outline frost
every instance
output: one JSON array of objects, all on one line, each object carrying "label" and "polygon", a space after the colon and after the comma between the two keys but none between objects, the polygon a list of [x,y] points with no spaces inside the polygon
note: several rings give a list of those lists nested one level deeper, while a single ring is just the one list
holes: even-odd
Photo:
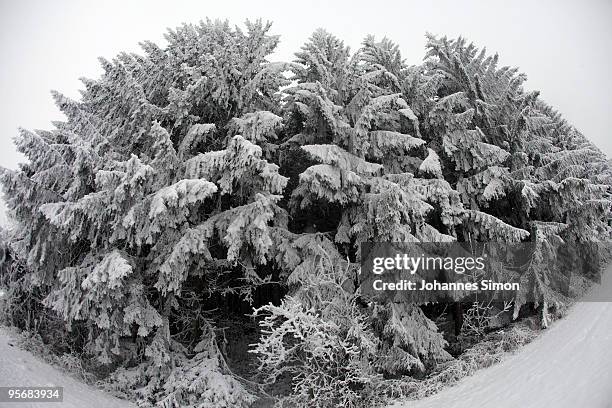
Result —
[{"label": "frost", "polygon": [[409,135],[391,131],[372,131],[370,134],[370,155],[375,158],[383,158],[393,154],[403,154],[409,152],[413,149],[425,144],[425,141],[421,139],[413,137]]},{"label": "frost", "polygon": [[205,137],[216,130],[216,126],[213,124],[193,124],[189,129],[186,135],[181,142],[178,150],[178,154],[182,157],[186,157],[191,150],[196,144],[201,143],[206,141]]},{"label": "frost", "polygon": [[189,178],[204,178],[218,184],[222,193],[227,194],[234,192],[238,184],[244,185],[247,181],[256,189],[270,192],[275,194],[281,192],[287,184],[288,179],[278,173],[279,167],[262,159],[262,149],[258,146],[238,135],[233,137],[225,150],[210,152],[196,156],[185,163],[185,175]]},{"label": "frost", "polygon": [[254,143],[258,143],[275,139],[277,138],[276,133],[278,131],[282,128],[282,118],[268,111],[260,111],[252,113],[248,113],[241,117],[232,119],[228,125],[228,130],[231,135],[242,135],[245,139]]},{"label": "frost", "polygon": [[127,260],[123,257],[119,251],[113,251],[104,257],[99,264],[95,266],[91,272],[82,283],[83,289],[90,290],[101,284],[105,285],[110,290],[115,289],[122,285],[122,280],[131,274],[133,269]]},{"label": "frost", "polygon": [[367,162],[364,160],[347,152],[339,147],[334,145],[308,145],[301,148],[325,164],[331,165],[340,168],[344,169],[357,174],[373,174],[381,171],[382,166],[377,164]]},{"label": "frost", "polygon": [[204,200],[217,192],[217,186],[209,181],[202,179],[184,179],[170,186],[161,189],[153,196],[149,213],[149,218],[154,218],[163,213],[167,212],[169,208],[184,207]]},{"label": "frost", "polygon": [[445,151],[454,161],[456,170],[461,171],[467,171],[473,169],[480,169],[501,164],[511,155],[508,152],[497,146],[483,142],[483,134],[478,128],[477,130],[455,131],[444,136],[443,143]]},{"label": "frost", "polygon": [[344,204],[352,201],[356,201],[359,194],[358,188],[361,184],[361,178],[356,174],[349,170],[342,170],[336,167],[326,164],[322,164],[309,167],[305,172],[300,175],[300,182],[303,187],[295,190],[293,194],[294,198],[304,197],[300,205],[303,209],[310,201],[304,199],[310,195],[331,202],[338,202]]},{"label": "frost", "polygon": [[428,154],[419,167],[419,171],[423,173],[427,173],[439,178],[442,177],[442,169],[439,157],[434,150],[428,147]]}]

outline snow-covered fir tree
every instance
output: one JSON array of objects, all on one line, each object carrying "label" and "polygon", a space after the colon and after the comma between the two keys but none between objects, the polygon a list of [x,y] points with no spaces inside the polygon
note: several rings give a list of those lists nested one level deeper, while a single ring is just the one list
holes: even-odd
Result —
[{"label": "snow-covered fir tree", "polygon": [[[288,82],[281,74],[282,66],[266,61],[279,39],[268,34],[269,25],[248,22],[246,31],[231,28],[227,23],[207,21],[195,26],[186,25],[167,33],[168,46],[163,49],[151,43],[143,43],[144,55],[122,54],[112,61],[101,61],[105,72],[99,80],[84,80],[85,89],[79,102],[55,93],[56,103],[68,119],[49,132],[22,132],[17,141],[18,148],[30,159],[18,172],[2,171],[9,203],[23,227],[28,264],[36,273],[37,283],[49,289],[44,304],[61,315],[69,326],[74,320],[87,322],[87,349],[106,365],[128,360],[139,362],[129,379],[145,399],[162,401],[163,406],[246,406],[254,397],[231,376],[215,341],[213,323],[207,322],[192,334],[200,337],[194,358],[178,363],[192,352],[175,343],[172,331],[181,330],[175,316],[182,312],[181,291],[187,280],[197,280],[200,290],[210,294],[232,288],[217,283],[224,275],[254,283],[261,279],[254,271],[254,264],[265,263],[272,242],[269,231],[271,225],[283,226],[284,211],[276,205],[288,179],[278,174],[278,166],[265,160],[262,148],[253,142],[273,141],[281,119],[269,110],[278,110],[277,90]],[[130,337],[141,346],[126,356],[121,339]]]}]

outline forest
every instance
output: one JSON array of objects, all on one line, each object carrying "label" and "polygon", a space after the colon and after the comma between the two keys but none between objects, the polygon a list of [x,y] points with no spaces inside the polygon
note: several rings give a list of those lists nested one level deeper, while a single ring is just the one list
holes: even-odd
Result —
[{"label": "forest", "polygon": [[[49,130],[20,130],[14,141],[27,160],[16,170],[0,168],[0,181],[13,227],[1,232],[0,322],[22,329],[56,355],[74,355],[94,382],[143,406],[176,407],[374,407],[400,396],[424,396],[476,368],[493,364],[499,352],[522,346],[569,305],[573,298],[551,283],[556,272],[548,261],[559,243],[594,243],[610,241],[611,170],[606,156],[538,95],[524,86],[527,77],[515,68],[498,65],[498,56],[463,39],[426,35],[424,60],[411,66],[403,58],[395,41],[367,36],[354,52],[325,29],[316,30],[289,62],[270,62],[281,37],[271,34],[271,24],[255,20],[237,28],[227,22],[208,20],[168,30],[164,46],[143,41],[141,53],[121,53],[111,60],[99,59],[104,73],[97,79],[82,78],[81,98],[73,100],[56,91],[51,94],[66,120],[52,123]],[[380,302],[360,291],[360,245],[365,242],[437,243],[460,242],[532,243],[532,257],[522,270],[498,269],[499,276],[514,276],[522,282],[510,304],[483,304],[458,295],[451,303],[439,304],[413,299],[409,302]]]}]

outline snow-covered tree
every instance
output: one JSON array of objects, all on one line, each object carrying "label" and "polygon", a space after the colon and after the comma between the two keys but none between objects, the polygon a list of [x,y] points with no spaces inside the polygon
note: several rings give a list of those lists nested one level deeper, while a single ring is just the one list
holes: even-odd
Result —
[{"label": "snow-covered tree", "polygon": [[[603,155],[543,104],[536,93],[526,93],[521,86],[526,78],[514,69],[497,67],[497,56],[491,57],[462,40],[428,37],[428,59],[421,67],[407,67],[393,42],[367,37],[360,50],[352,55],[340,40],[323,31],[317,31],[297,56],[294,86],[286,89],[284,154],[292,159],[281,163],[281,169],[305,163],[300,173],[293,172],[290,206],[294,221],[293,228],[304,231],[295,241],[325,250],[325,255],[311,251],[313,261],[305,262],[302,250],[294,246],[295,256],[312,267],[309,281],[300,268],[299,280],[293,272],[291,299],[282,305],[266,308],[265,336],[257,350],[262,354],[262,367],[278,374],[283,366],[296,370],[296,358],[309,371],[310,357],[300,361],[297,347],[277,349],[291,331],[298,331],[303,348],[322,343],[318,336],[321,323],[343,328],[346,317],[328,312],[332,299],[312,295],[313,279],[321,269],[345,272],[335,277],[335,287],[354,294],[359,281],[350,262],[358,259],[360,243],[368,241],[407,242],[473,241],[513,243],[534,240],[531,268],[522,274],[523,288],[516,296],[515,315],[528,298],[544,304],[560,297],[553,285],[546,287],[546,263],[554,252],[549,239],[538,230],[547,222],[563,223],[564,239],[604,239],[610,234],[605,222],[609,211],[607,164]],[[376,339],[374,353],[362,350],[378,373],[391,376],[425,370],[429,364],[450,358],[444,349],[446,344],[436,327],[414,303],[377,304],[353,300],[333,309],[368,319],[367,333]],[[311,327],[302,327],[301,313],[314,313]],[[320,279],[320,293],[328,293],[329,274]],[[361,337],[351,339],[356,348],[369,343]],[[341,332],[331,341],[341,342],[347,340]],[[298,381],[299,395],[309,394]],[[535,141],[547,146],[533,151]],[[351,366],[350,356],[344,356],[346,366]],[[285,265],[295,269],[297,262]],[[570,223],[573,235],[567,234]]]},{"label": "snow-covered tree", "polygon": [[[497,66],[498,56],[487,56],[485,50],[479,50],[461,38],[454,40],[429,36],[425,78],[421,82],[431,82],[427,75],[438,78],[438,98],[429,114],[430,136],[434,141],[440,133],[443,152],[455,165],[454,171],[446,176],[447,181],[456,180],[454,186],[462,195],[463,203],[472,210],[467,214],[466,232],[478,239],[516,242],[528,239],[535,242],[534,260],[545,258],[550,262],[552,253],[547,256],[541,253],[551,240],[585,243],[591,241],[607,240],[610,235],[607,219],[610,209],[609,191],[610,177],[608,162],[602,153],[539,98],[538,92],[527,92],[522,88],[526,77],[514,68]],[[514,305],[516,315],[525,298],[531,298],[545,304],[561,295],[552,290],[543,291],[538,282],[552,282],[546,276],[545,267],[538,267],[526,273],[540,275],[525,281]],[[558,225],[553,235],[543,225]],[[414,93],[414,99],[423,97]],[[418,105],[427,105],[425,100]]]},{"label": "snow-covered tree", "polygon": [[[163,401],[163,406],[245,406],[254,398],[221,364],[213,325],[192,335],[202,337],[195,355],[179,370],[171,368],[192,351],[173,346],[172,330],[181,330],[173,316],[180,312],[180,293],[190,276],[209,294],[232,288],[217,286],[218,277],[233,270],[235,283],[244,277],[252,282],[266,278],[255,273],[254,265],[267,263],[272,242],[269,226],[283,226],[283,210],[276,205],[286,183],[275,164],[267,162],[258,143],[274,140],[279,126],[277,90],[286,83],[281,67],[265,60],[279,40],[267,34],[270,25],[248,22],[246,33],[225,23],[208,21],[197,25],[186,25],[167,33],[168,45],[164,50],[151,43],[142,44],[146,55],[122,54],[112,61],[101,61],[105,72],[99,80],[86,80],[81,102],[54,93],[57,104],[68,118],[50,132],[21,132],[16,145],[30,160],[17,172],[3,170],[2,181],[12,209],[24,227],[28,264],[49,293],[44,302],[68,322],[85,321],[87,325],[87,350],[106,364],[130,360],[143,361],[137,368],[151,375],[138,377],[134,385],[142,388],[141,397],[155,400],[160,393],[171,392]],[[132,337],[145,353],[126,356],[123,339]],[[198,390],[205,391],[225,385],[207,400],[189,396]],[[206,375],[211,379],[186,386],[191,377]]]}]

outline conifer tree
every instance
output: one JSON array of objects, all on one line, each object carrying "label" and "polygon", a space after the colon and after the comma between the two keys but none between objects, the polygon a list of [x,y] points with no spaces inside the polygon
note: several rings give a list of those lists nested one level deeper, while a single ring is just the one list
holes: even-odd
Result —
[{"label": "conifer tree", "polygon": [[[605,221],[611,207],[608,192],[610,183],[608,165],[604,155],[539,98],[538,92],[525,92],[522,86],[527,77],[511,67],[498,68],[498,56],[487,56],[484,49],[480,50],[463,39],[452,40],[428,36],[428,56],[432,58],[425,64],[432,76],[440,76],[437,82],[443,92],[430,113],[430,124],[457,123],[476,130],[471,138],[460,137],[443,130],[442,144],[446,154],[456,164],[456,171],[446,179],[457,178],[456,189],[462,193],[463,201],[472,210],[467,215],[468,233],[475,234],[477,239],[516,242],[528,239],[536,243],[533,258],[540,267],[532,268],[523,278],[522,292],[518,294],[514,307],[516,316],[525,299],[532,298],[544,304],[558,299],[560,293],[549,290],[544,292],[538,282],[554,282],[553,275],[546,277],[546,269],[536,260],[544,258],[551,262],[551,258],[541,253],[552,242],[588,242],[608,239],[610,231]],[[462,120],[444,120],[444,113],[453,109]],[[467,146],[472,154],[463,156]],[[452,104],[439,110],[447,101]]]},{"label": "conifer tree", "polygon": [[[230,28],[227,23],[206,21],[197,26],[185,25],[167,33],[168,46],[164,50],[151,43],[143,43],[145,55],[120,54],[114,61],[101,61],[105,72],[100,80],[86,80],[82,101],[73,101],[55,92],[56,103],[68,119],[49,132],[21,132],[16,145],[30,160],[18,172],[3,171],[2,177],[9,204],[24,227],[28,263],[49,293],[44,302],[67,322],[86,321],[87,350],[105,364],[134,360],[141,363],[131,376],[119,372],[118,377],[129,378],[141,397],[153,401],[163,394],[162,406],[247,406],[254,396],[232,377],[219,352],[212,321],[192,335],[202,336],[195,350],[187,350],[173,340],[172,331],[177,329],[176,312],[181,313],[180,295],[186,280],[198,277],[203,290],[212,294],[232,287],[218,287],[215,281],[229,270],[253,282],[259,279],[252,265],[266,263],[272,243],[268,224],[283,225],[283,210],[276,205],[286,183],[277,166],[266,161],[259,143],[275,139],[280,119],[269,110],[278,110],[277,90],[286,83],[280,67],[266,61],[279,39],[267,34],[270,25],[247,22],[247,32]],[[123,340],[132,337],[144,349],[127,356]],[[197,375],[199,382],[185,386]]]},{"label": "conifer tree", "polygon": [[[352,55],[342,42],[329,34],[318,30],[297,56],[296,85],[286,90],[285,118],[288,130],[284,144],[290,151],[300,149],[313,164],[301,171],[289,205],[295,219],[304,211],[327,228],[298,238],[302,242],[321,239],[319,234],[325,232],[325,254],[314,258],[328,260],[318,266],[345,272],[332,281],[350,292],[359,284],[350,260],[357,259],[359,243],[369,241],[405,242],[470,241],[515,243],[533,239],[536,244],[530,268],[521,276],[523,290],[516,294],[515,316],[528,297],[542,303],[544,326],[548,302],[560,300],[558,289],[542,284],[550,273],[544,265],[548,261],[555,236],[542,235],[541,229],[552,231],[551,221],[559,223],[558,231],[565,230],[569,214],[584,216],[596,231],[581,228],[578,219],[571,225],[593,237],[609,237],[609,229],[603,224],[609,209],[606,184],[593,180],[574,178],[578,175],[587,176],[585,153],[598,158],[596,166],[601,174],[607,166],[598,150],[575,151],[593,146],[580,140],[573,128],[565,128],[557,116],[546,109],[536,93],[526,93],[521,86],[526,77],[507,67],[497,68],[497,56],[490,57],[463,40],[428,37],[428,58],[422,67],[406,67],[394,43],[367,37],[361,50]],[[427,364],[448,358],[444,341],[419,307],[412,303],[370,304],[370,308],[359,307],[358,295],[340,308],[352,309],[370,322],[369,333],[375,337],[375,352],[360,348],[369,343],[365,337],[351,339],[370,360],[378,373],[390,376],[424,370]],[[327,312],[330,299],[311,296],[313,282],[319,282],[321,294],[330,283],[328,275],[308,280],[301,274],[289,302],[261,310],[272,315],[265,323],[268,333],[257,350],[263,355],[262,367],[277,370],[292,360],[274,359],[288,350],[274,352],[269,348],[282,342],[288,328],[281,322],[292,313],[305,313],[340,326],[345,318]],[[574,212],[558,202],[555,206],[556,215],[530,212],[549,207],[553,196],[583,210]],[[544,142],[554,154],[542,158],[530,150],[534,141]],[[321,341],[302,332],[304,346]],[[537,133],[530,129],[532,122],[542,126]],[[550,184],[555,177],[564,177],[562,184]],[[552,196],[539,194],[549,188],[555,191]],[[300,381],[300,395],[308,393]],[[512,271],[501,271],[502,277],[508,277]],[[566,233],[564,239],[580,238]],[[373,373],[361,371],[366,379]],[[307,330],[299,325],[292,330]]]}]

